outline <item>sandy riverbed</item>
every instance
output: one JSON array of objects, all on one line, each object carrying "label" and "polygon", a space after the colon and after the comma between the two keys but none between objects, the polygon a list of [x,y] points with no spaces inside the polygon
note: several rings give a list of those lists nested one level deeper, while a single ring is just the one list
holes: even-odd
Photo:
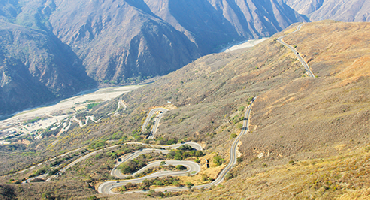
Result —
[{"label": "sandy riverbed", "polygon": [[230,47],[228,47],[222,50],[221,52],[227,52],[234,51],[240,49],[246,48],[250,48],[264,41],[269,38],[264,38],[260,39],[256,39],[245,41],[247,42],[242,42],[238,44],[234,45]]},{"label": "sandy riverbed", "polygon": [[[4,137],[6,135],[17,133],[31,133],[35,131],[40,129],[44,129],[50,126],[55,123],[62,123],[67,117],[72,116],[75,112],[76,108],[80,108],[85,106],[89,102],[101,102],[113,99],[119,96],[124,93],[127,93],[133,90],[137,89],[143,86],[137,85],[132,86],[114,87],[103,88],[89,93],[83,93],[61,101],[57,103],[52,105],[23,111],[18,113],[12,117],[4,120],[0,121],[0,131],[4,133],[0,137]],[[43,119],[36,122],[25,125],[23,124],[28,120],[34,119],[38,117]]]}]

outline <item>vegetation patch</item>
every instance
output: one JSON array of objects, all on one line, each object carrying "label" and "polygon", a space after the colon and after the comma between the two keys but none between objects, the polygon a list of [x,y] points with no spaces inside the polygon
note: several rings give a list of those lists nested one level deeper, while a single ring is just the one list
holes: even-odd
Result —
[{"label": "vegetation patch", "polygon": [[118,191],[123,193],[131,190],[149,190],[152,186],[156,186],[160,187],[171,186],[181,187],[185,186],[178,181],[180,181],[179,178],[170,176],[164,178],[146,179],[141,183],[137,184],[131,183],[129,183],[123,186],[118,188]]},{"label": "vegetation patch", "polygon": [[139,170],[147,165],[150,161],[157,160],[164,160],[165,158],[163,154],[155,153],[151,153],[149,154],[141,154],[139,157],[135,158],[132,160],[127,161],[118,166],[117,169],[120,169],[123,174],[129,175]]}]

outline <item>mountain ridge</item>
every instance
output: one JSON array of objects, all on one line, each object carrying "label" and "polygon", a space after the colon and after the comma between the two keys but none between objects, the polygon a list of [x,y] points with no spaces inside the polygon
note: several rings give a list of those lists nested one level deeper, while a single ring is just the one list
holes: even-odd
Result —
[{"label": "mountain ridge", "polygon": [[[204,56],[178,70],[160,78],[155,82],[119,97],[112,101],[99,104],[91,110],[82,111],[77,118],[94,115],[97,122],[74,128],[59,136],[54,132],[48,132],[48,136],[40,140],[27,139],[32,144],[28,145],[17,143],[2,147],[0,154],[3,167],[1,172],[6,175],[0,177],[1,182],[10,182],[9,187],[13,188],[22,187],[14,193],[18,197],[29,197],[40,198],[38,191],[54,191],[59,188],[52,196],[66,198],[73,196],[88,197],[94,195],[107,199],[128,198],[136,199],[147,198],[147,194],[118,194],[110,196],[99,194],[92,188],[104,181],[114,181],[110,174],[118,155],[123,155],[130,151],[124,143],[131,142],[142,142],[152,145],[186,141],[193,141],[202,145],[205,156],[199,158],[202,170],[200,175],[181,177],[182,183],[204,184],[216,176],[229,160],[229,148],[242,127],[245,109],[254,97],[259,97],[253,102],[248,134],[243,135],[237,149],[239,153],[236,165],[225,178],[222,186],[204,190],[192,190],[168,194],[170,199],[185,197],[191,199],[257,198],[261,199],[326,198],[331,199],[349,196],[366,197],[367,193],[363,188],[368,186],[369,145],[370,139],[368,132],[370,115],[368,58],[370,53],[369,42],[369,23],[346,23],[327,20],[322,22],[305,23],[297,32],[297,23],[252,48]],[[92,152],[105,147],[113,147],[115,143],[122,150],[108,149],[87,160],[81,162],[53,181],[27,185],[15,185],[16,181],[28,178],[42,169],[49,170],[49,165],[36,166],[32,170],[14,174],[9,173],[15,164],[18,172],[33,163],[47,161],[55,156],[83,147]],[[142,126],[150,110],[156,107],[170,108],[162,117],[154,140],[147,140],[148,132],[142,132]],[[307,77],[305,70],[293,51],[276,41],[285,34],[284,41],[295,48],[306,61],[317,78]],[[116,109],[120,102],[125,104],[125,109]],[[69,187],[67,191],[63,189],[67,183]],[[9,155],[10,150],[17,152]],[[9,139],[16,143],[18,139]],[[205,160],[209,160],[209,169]],[[82,184],[89,185],[82,189]]]},{"label": "mountain ridge", "polygon": [[[98,0],[84,1],[62,0],[27,0],[23,1],[1,1],[0,6],[0,16],[3,28],[14,29],[17,25],[24,32],[36,32],[45,36],[45,41],[53,41],[62,45],[54,47],[63,47],[64,57],[52,52],[58,49],[46,50],[52,61],[40,60],[38,64],[43,66],[46,71],[51,71],[55,61],[67,63],[61,60],[74,60],[77,65],[75,72],[80,72],[82,78],[86,72],[89,77],[82,80],[93,79],[94,83],[75,80],[67,84],[68,80],[62,85],[71,85],[71,90],[63,90],[56,84],[51,75],[48,81],[42,70],[28,69],[34,80],[38,76],[41,83],[40,89],[44,84],[51,93],[46,94],[45,90],[37,91],[35,86],[32,90],[34,95],[24,93],[25,103],[16,108],[17,103],[10,105],[10,95],[3,95],[3,105],[0,109],[0,115],[13,113],[29,106],[35,106],[65,96],[93,87],[97,84],[108,83],[115,85],[138,83],[145,79],[166,74],[179,68],[204,55],[217,52],[223,45],[237,41],[264,36],[268,36],[281,30],[292,23],[306,20],[281,1],[269,0],[258,1],[252,0],[246,2],[238,0],[217,0],[183,1],[165,0],[161,1],[147,0],[134,1],[130,0]],[[32,58],[37,52],[24,52],[11,55],[16,59],[26,62],[22,58],[23,54],[29,54]],[[69,70],[64,71],[60,68],[53,74],[62,77],[68,77]],[[22,41],[26,43],[35,43],[31,37],[25,37]],[[8,37],[12,50],[19,47]],[[47,44],[39,44],[40,48],[48,49]],[[41,98],[41,93],[45,93],[46,99]],[[75,65],[72,61],[66,69]],[[82,66],[85,72],[80,71]],[[5,109],[7,106],[12,109]]]},{"label": "mountain ridge", "polygon": [[23,109],[35,106],[58,99],[65,98],[78,92],[87,89],[97,86],[92,79],[87,76],[82,65],[80,60],[74,54],[69,47],[60,42],[55,36],[51,36],[43,31],[28,29],[21,26],[10,24],[6,22],[0,22],[3,26],[0,29],[0,34],[1,40],[0,45],[2,50],[0,55],[0,59],[3,61],[0,67],[0,98],[0,115],[10,114]]},{"label": "mountain ridge", "polygon": [[285,0],[286,3],[298,12],[303,15],[307,15],[311,21],[319,21],[327,19],[350,22],[353,21],[370,21],[370,3],[365,0],[352,0],[348,1],[344,0],[339,1],[331,0],[307,0],[303,1],[295,0]]}]

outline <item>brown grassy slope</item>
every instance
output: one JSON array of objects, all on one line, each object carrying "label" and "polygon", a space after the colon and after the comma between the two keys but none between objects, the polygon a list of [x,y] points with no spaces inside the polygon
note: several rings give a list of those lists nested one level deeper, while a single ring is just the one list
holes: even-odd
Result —
[{"label": "brown grassy slope", "polygon": [[300,77],[303,71],[298,62],[287,50],[275,41],[271,40],[255,48],[245,51],[205,56],[181,69],[166,76],[154,83],[123,96],[123,98],[128,105],[128,110],[121,113],[121,117],[114,117],[83,128],[77,128],[64,137],[52,149],[58,151],[69,146],[74,146],[103,136],[109,138],[111,134],[121,130],[124,135],[132,136],[132,130],[141,129],[141,122],[152,106],[164,106],[169,101],[179,108],[166,113],[159,128],[159,134],[180,139],[207,141],[211,144],[228,138],[231,133],[225,130],[219,137],[212,138],[206,137],[206,133],[212,133],[224,123],[229,126],[230,115],[240,106],[247,105],[246,101],[249,97],[257,94],[276,85],[283,85],[295,77]]},{"label": "brown grassy slope", "polygon": [[[287,37],[285,41],[290,44],[297,45],[300,53],[305,55],[310,61],[314,73],[320,76],[316,79],[305,79],[299,78],[291,81],[285,86],[273,88],[260,96],[255,102],[253,109],[251,132],[242,138],[242,145],[240,150],[243,155],[244,161],[234,171],[237,177],[225,183],[224,187],[200,194],[200,199],[236,199],[240,198],[253,199],[291,199],[320,198],[324,199],[360,197],[366,197],[368,193],[367,169],[369,164],[368,152],[363,150],[369,143],[370,92],[369,88],[370,80],[368,74],[370,67],[365,61],[370,53],[368,23],[339,23],[326,21],[317,23],[305,24],[300,31]],[[260,159],[255,158],[259,153],[264,153],[264,157]],[[289,161],[300,164],[292,166],[287,165]],[[312,164],[318,162],[323,163],[319,165]]]},{"label": "brown grassy slope", "polygon": [[[291,160],[308,160],[336,155],[340,153],[346,154],[347,150],[365,146],[368,141],[367,135],[369,116],[368,92],[369,78],[365,76],[359,78],[342,87],[343,78],[339,78],[338,64],[342,61],[333,58],[331,62],[327,61],[323,64],[317,61],[313,66],[315,59],[311,60],[314,73],[319,75],[318,79],[303,78],[304,70],[291,51],[273,40],[283,34],[279,34],[250,50],[206,56],[163,78],[152,84],[128,94],[123,97],[129,107],[121,117],[103,120],[99,123],[71,131],[67,136],[61,138],[54,148],[58,151],[101,137],[108,137],[117,130],[122,130],[122,135],[132,135],[132,131],[140,127],[140,121],[152,106],[163,106],[170,100],[178,109],[169,111],[164,117],[159,128],[159,134],[182,139],[205,142],[208,151],[215,151],[228,161],[228,153],[231,143],[230,134],[239,132],[237,125],[232,123],[231,118],[238,113],[239,106],[247,105],[246,99],[254,94],[259,96],[254,105],[251,126],[253,132],[243,137],[243,144],[240,149],[245,161],[233,172],[238,176],[225,184],[224,188],[220,187],[214,191],[202,193],[200,198],[226,198],[229,193],[233,199],[242,196],[249,198],[280,198],[280,189],[287,187],[289,183],[282,180],[292,174],[280,177],[281,171],[271,171],[281,168]],[[249,184],[240,184],[241,182],[251,180],[252,176],[265,171],[274,172],[277,178],[273,188],[266,187],[257,181],[253,187]],[[331,28],[341,23],[322,22],[304,25],[301,31],[291,35],[284,40],[293,45],[289,39],[305,33],[307,27],[319,25],[323,33],[332,31],[332,35],[339,34],[346,28]],[[312,33],[297,41],[314,41],[322,35]],[[355,46],[352,52],[360,52],[356,57],[367,56]],[[270,156],[259,159],[254,158],[262,152]],[[295,194],[284,191],[285,198],[293,198]],[[359,24],[342,24],[350,29]],[[336,40],[332,40],[333,46],[339,48]],[[325,53],[331,56],[327,51],[317,53],[317,57]],[[344,37],[351,39],[351,30]],[[291,180],[299,183],[295,177],[290,177]],[[235,183],[238,183],[239,190],[235,190]],[[297,42],[298,49],[303,45]],[[309,54],[299,49],[302,54]],[[272,184],[262,179],[268,185]],[[340,191],[334,195],[341,195]],[[368,37],[363,37],[365,42]],[[361,49],[366,48],[365,44]],[[242,191],[252,192],[251,194]]]},{"label": "brown grassy slope", "polygon": [[[289,44],[293,44],[297,45],[297,50],[304,55],[305,59],[313,69],[314,73],[320,76],[328,76],[329,71],[333,75],[338,75],[337,78],[346,79],[357,80],[361,76],[370,75],[370,69],[364,65],[369,59],[370,54],[369,49],[370,38],[369,37],[370,23],[345,23],[330,21],[325,21],[306,24],[302,27],[302,31],[297,32],[293,35],[290,35],[283,39]],[[316,36],[320,34],[320,38]]]},{"label": "brown grassy slope", "polygon": [[[302,70],[299,64],[293,56],[289,54],[289,51],[271,39],[270,41],[264,43],[253,49],[236,52],[229,54],[224,53],[216,55],[212,55],[206,56],[158,81],[152,85],[142,88],[137,91],[125,96],[125,102],[132,104],[145,102],[146,106],[153,105],[164,105],[169,101],[179,109],[169,111],[163,119],[159,128],[159,134],[171,137],[184,138],[190,140],[205,141],[210,148],[225,144],[232,132],[232,123],[230,123],[230,117],[236,110],[240,106],[246,106],[248,98],[276,86],[284,85],[290,80],[301,76]],[[222,145],[220,151],[228,151]],[[173,118],[167,119],[169,116],[174,116]]]},{"label": "brown grassy slope", "polygon": [[[248,98],[274,86],[284,85],[290,80],[301,76],[302,72],[301,66],[290,52],[272,39],[252,49],[236,52],[205,56],[180,70],[160,79],[156,82],[122,97],[128,105],[127,111],[121,111],[119,117],[109,117],[96,124],[92,124],[82,128],[78,127],[61,136],[55,145],[50,145],[52,142],[51,138],[41,140],[38,144],[36,154],[45,157],[57,155],[64,151],[88,144],[100,138],[111,139],[113,134],[117,132],[118,140],[122,135],[132,139],[133,131],[141,128],[141,123],[152,106],[165,106],[169,100],[179,109],[169,111],[164,117],[159,130],[159,134],[167,137],[188,140],[193,140],[206,143],[207,150],[218,152],[227,161],[229,148],[232,141],[229,135],[240,132],[236,125],[231,122],[231,117],[237,114],[241,116],[244,111],[236,111],[241,106],[246,106]],[[38,163],[41,158],[28,161],[14,155],[2,160],[1,165],[6,169],[18,168],[21,162],[25,165],[33,162]],[[3,176],[0,181],[4,183],[11,178],[17,179],[19,177]],[[112,101],[105,106],[115,108],[117,102]],[[164,120],[168,116],[176,116],[172,119]],[[20,162],[14,166],[9,163]],[[75,169],[77,173],[81,169]]]}]

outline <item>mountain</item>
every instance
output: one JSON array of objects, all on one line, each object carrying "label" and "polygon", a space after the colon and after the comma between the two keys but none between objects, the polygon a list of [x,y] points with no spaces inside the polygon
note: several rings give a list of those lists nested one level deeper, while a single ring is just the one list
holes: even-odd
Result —
[{"label": "mountain", "polygon": [[285,0],[285,2],[299,13],[303,15],[307,15],[311,21],[318,21],[322,20],[329,19],[340,21],[345,21],[349,22],[354,21],[370,21],[370,5],[369,1],[363,0],[342,0],[338,1],[332,0],[303,0],[305,1],[297,0]]},{"label": "mountain", "polygon": [[[137,82],[150,77],[167,74],[206,54],[218,52],[223,46],[236,41],[269,36],[296,22],[305,21],[305,19],[281,1],[271,0],[256,1],[222,0],[209,0],[185,1],[165,0],[161,1],[153,0],[92,0],[88,1],[60,0],[31,0],[19,1],[8,0],[0,2],[0,15],[2,34],[2,52],[1,57],[3,62],[2,71],[9,71],[3,74],[1,92],[1,103],[0,115],[20,110],[29,106],[34,106],[73,94],[95,85],[86,75],[98,83],[104,83],[123,84]],[[24,85],[32,82],[31,88],[23,91]],[[8,83],[9,73],[13,74],[12,84]],[[21,94],[25,98],[21,100],[16,100]]]},{"label": "mountain", "polygon": [[282,2],[266,0],[262,1],[213,1],[203,0],[191,1],[165,0],[161,1],[147,0],[143,1],[123,0],[119,1],[109,0],[79,1],[65,0],[55,2],[57,10],[51,13],[50,20],[53,33],[65,43],[71,46],[83,61],[89,75],[100,81],[109,81],[124,82],[131,78],[162,75],[179,68],[197,58],[206,54],[217,52],[221,46],[234,41],[239,41],[259,37],[269,36],[296,22],[305,20]]},{"label": "mountain", "polygon": [[80,91],[91,88],[96,87],[94,80],[87,76],[81,61],[68,46],[62,43],[58,38],[43,31],[30,29],[17,25],[2,21],[0,21],[0,60],[2,61],[0,65],[0,115],[9,114],[27,108],[35,106],[58,99],[65,98]]},{"label": "mountain", "polygon": [[[202,174],[181,177],[180,181],[201,184],[216,176],[229,161],[230,149],[235,136],[241,132],[245,108],[249,105],[251,97],[258,96],[252,105],[252,109],[248,133],[242,136],[238,149],[238,161],[224,182],[219,186],[203,190],[194,190],[171,195],[176,195],[171,199],[178,199],[185,196],[189,199],[236,199],[241,197],[247,199],[273,199],[340,198],[349,199],[367,197],[370,159],[369,134],[370,100],[369,80],[370,72],[369,23],[364,22],[354,23],[323,21],[303,24],[298,32],[296,24],[252,48],[204,56],[178,70],[160,78],[152,84],[140,88],[111,101],[98,105],[92,112],[80,114],[98,116],[99,112],[111,113],[117,111],[117,101],[122,99],[127,107],[118,111],[116,115],[107,115],[98,122],[75,128],[57,138],[50,137],[39,140],[29,139],[32,144],[3,146],[0,150],[2,174],[11,169],[19,169],[81,147],[86,147],[90,151],[96,151],[97,146],[113,146],[113,142],[146,142],[152,144],[162,144],[170,140],[193,141],[202,145],[207,156],[200,157]],[[120,145],[121,150],[106,149],[72,167],[54,181],[34,184],[9,185],[2,188],[12,190],[19,199],[26,198],[40,199],[43,192],[62,198],[78,197],[85,198],[94,195],[92,187],[102,182],[113,179],[110,175],[118,153],[131,152],[128,145]],[[147,140],[141,128],[150,109],[165,106],[170,109],[161,119],[157,137],[154,141]],[[0,182],[13,183],[28,177],[40,170],[50,170],[48,163],[22,173],[0,176]],[[307,77],[305,69],[291,50],[276,40],[285,34],[284,41],[294,47],[309,65],[316,78]],[[133,199],[148,198],[146,194],[125,194],[106,195],[100,194],[99,198],[117,199],[124,198]],[[215,165],[216,156],[225,160],[220,167]],[[210,168],[206,168],[206,160],[209,160]],[[80,154],[74,150],[72,154]]]}]

